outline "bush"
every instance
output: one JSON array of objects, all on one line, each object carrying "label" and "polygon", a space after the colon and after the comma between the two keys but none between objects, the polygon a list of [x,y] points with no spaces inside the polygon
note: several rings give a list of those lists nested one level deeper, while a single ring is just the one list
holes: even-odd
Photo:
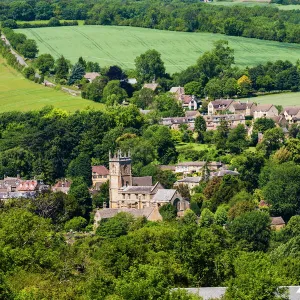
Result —
[{"label": "bush", "polygon": [[177,212],[176,207],[171,204],[167,204],[162,206],[159,208],[159,211],[164,221],[170,221],[175,220],[177,216]]},{"label": "bush", "polygon": [[85,218],[78,216],[80,217],[75,217],[70,220],[69,221],[65,223],[64,229],[67,231],[73,230],[76,231],[80,231],[85,227],[86,227],[88,222],[87,221]]}]

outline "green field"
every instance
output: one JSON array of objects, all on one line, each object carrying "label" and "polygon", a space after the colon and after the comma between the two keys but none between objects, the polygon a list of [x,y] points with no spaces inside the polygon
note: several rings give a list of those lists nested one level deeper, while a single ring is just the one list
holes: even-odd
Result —
[{"label": "green field", "polygon": [[286,93],[270,95],[265,96],[261,96],[250,98],[248,99],[254,102],[256,102],[260,104],[267,104],[282,105],[283,107],[293,105],[300,105],[300,92],[296,92],[298,93]]},{"label": "green field", "polygon": [[134,68],[134,58],[149,49],[155,49],[161,53],[168,72],[173,73],[184,69],[188,66],[194,64],[199,56],[213,47],[213,42],[222,39],[228,40],[230,45],[235,51],[236,64],[241,67],[252,66],[260,63],[264,63],[269,60],[274,61],[280,59],[286,60],[287,59],[293,62],[300,58],[300,44],[292,44],[238,37],[225,36],[220,34],[202,33],[194,33],[163,31],[141,28],[110,26],[77,26],[73,27],[62,27],[27,29],[18,29],[17,32],[21,32],[26,34],[28,38],[36,40],[41,53],[50,53],[56,58],[63,55],[75,63],[81,55],[87,60],[97,61],[101,67],[116,64],[124,68]]},{"label": "green field", "polygon": [[20,111],[37,110],[49,105],[71,112],[88,107],[92,107],[96,109],[103,109],[103,105],[92,101],[83,99],[80,97],[75,97],[64,93],[32,82],[26,79],[19,73],[11,67],[7,66],[5,61],[1,56],[0,59],[0,112],[12,111],[15,110]]},{"label": "green field", "polygon": [[298,10],[300,9],[300,5],[283,5],[272,3],[263,2],[253,1],[246,2],[240,1],[214,1],[208,3],[212,5],[230,6],[241,5],[250,7],[257,6],[263,6],[276,7],[281,10]]}]

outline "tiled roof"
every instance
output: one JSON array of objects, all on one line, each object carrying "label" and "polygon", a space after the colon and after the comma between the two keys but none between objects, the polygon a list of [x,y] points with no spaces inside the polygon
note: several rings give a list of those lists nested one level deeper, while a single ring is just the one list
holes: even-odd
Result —
[{"label": "tiled roof", "polygon": [[155,91],[157,89],[158,85],[157,83],[147,83],[149,84],[145,84],[144,83],[143,88],[147,88],[152,90]]},{"label": "tiled roof", "polygon": [[99,175],[109,175],[109,171],[105,166],[101,165],[99,166],[92,166],[92,173],[95,173]]},{"label": "tiled roof", "polygon": [[25,180],[24,182],[23,180],[17,188],[18,191],[34,191],[36,190],[38,185],[38,181],[36,180]]},{"label": "tiled roof", "polygon": [[233,103],[233,108],[234,106],[235,110],[246,110],[247,108],[251,108],[254,103],[252,102],[240,102],[238,101]]},{"label": "tiled roof", "polygon": [[142,177],[132,177],[133,185],[134,186],[152,186],[152,176],[146,176]]},{"label": "tiled roof", "polygon": [[157,202],[166,201],[171,201],[171,200],[176,192],[176,190],[174,189],[159,189],[155,195],[154,194],[153,201],[159,201]]},{"label": "tiled roof", "polygon": [[184,94],[184,87],[182,87],[178,86],[180,87],[172,87],[170,90],[171,93]]},{"label": "tiled roof", "polygon": [[100,73],[96,72],[89,72],[85,74],[84,77],[84,78],[88,79],[92,81],[97,77],[100,76]]},{"label": "tiled roof", "polygon": [[285,225],[285,223],[282,217],[271,217],[271,225]]}]

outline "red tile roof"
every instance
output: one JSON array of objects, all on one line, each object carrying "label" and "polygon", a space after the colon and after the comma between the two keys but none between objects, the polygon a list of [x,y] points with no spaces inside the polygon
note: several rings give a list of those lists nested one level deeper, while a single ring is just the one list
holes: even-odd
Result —
[{"label": "red tile roof", "polygon": [[98,175],[109,175],[109,171],[105,166],[101,165],[99,166],[92,166],[92,171],[93,175],[95,173]]}]

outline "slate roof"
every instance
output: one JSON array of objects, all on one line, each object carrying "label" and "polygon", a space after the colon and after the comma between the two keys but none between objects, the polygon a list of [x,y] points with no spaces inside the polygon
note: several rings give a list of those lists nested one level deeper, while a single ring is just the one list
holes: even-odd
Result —
[{"label": "slate roof", "polygon": [[197,116],[201,116],[200,115],[199,111],[195,110],[193,111],[186,111],[185,113],[185,117],[190,118],[196,118]]},{"label": "slate roof", "polygon": [[220,170],[216,172],[212,173],[212,177],[216,176],[218,177],[222,177],[226,175],[239,175],[239,172],[230,170],[223,169],[225,170]]},{"label": "slate roof", "polygon": [[[216,110],[220,109],[222,110],[226,109],[234,100],[230,99],[218,99],[220,100],[215,100],[210,102]],[[225,108],[224,107],[225,105]]]},{"label": "slate roof", "polygon": [[153,201],[157,201],[161,202],[163,201],[170,202],[176,192],[176,190],[174,189],[158,189],[156,194],[154,195],[153,200]]},{"label": "slate roof", "polygon": [[97,166],[92,166],[92,173],[95,173],[99,175],[109,175],[109,171],[105,166],[101,165]]},{"label": "slate roof", "polygon": [[142,177],[132,177],[132,180],[133,186],[152,186],[152,176],[146,176]]},{"label": "slate roof", "polygon": [[240,102],[238,101],[233,103],[233,108],[234,106],[235,110],[246,110],[247,108],[251,108],[254,103],[252,102]]},{"label": "slate roof", "polygon": [[282,217],[281,216],[279,217],[271,217],[271,225],[285,225],[285,223]]},{"label": "slate roof", "polygon": [[199,176],[195,176],[197,177],[186,177],[177,181],[177,183],[199,183],[201,181],[201,177]]},{"label": "slate roof", "polygon": [[138,193],[147,194],[151,194],[152,192],[153,187],[151,186],[127,186],[122,189],[123,192],[130,193]]},{"label": "slate roof", "polygon": [[266,112],[270,110],[273,106],[273,104],[259,104],[255,106],[253,106],[252,110],[255,111],[262,111]]},{"label": "slate roof", "polygon": [[117,214],[121,212],[124,212],[132,214],[136,218],[144,216],[147,218],[148,218],[153,211],[155,209],[152,207],[145,207],[147,208],[139,209],[121,208],[115,209],[109,208],[98,210],[97,209],[95,218],[99,220],[102,219],[106,219],[114,217]]},{"label": "slate roof", "polygon": [[287,106],[289,107],[285,107],[283,111],[286,112],[287,112],[288,115],[294,116],[298,114],[300,110],[300,106]]}]

